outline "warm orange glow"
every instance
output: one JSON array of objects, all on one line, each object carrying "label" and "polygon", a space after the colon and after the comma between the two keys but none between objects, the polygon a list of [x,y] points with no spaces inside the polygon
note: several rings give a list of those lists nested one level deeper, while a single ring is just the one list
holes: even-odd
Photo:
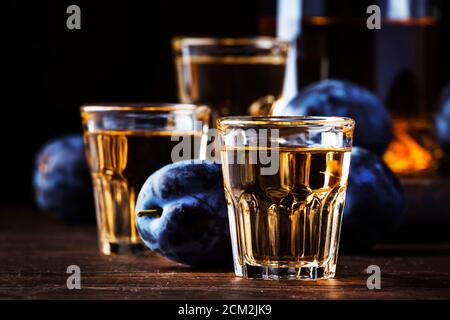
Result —
[{"label": "warm orange glow", "polygon": [[330,23],[333,19],[326,17],[318,16],[314,16],[316,17],[311,17],[309,20],[312,25],[326,25],[330,24]]},{"label": "warm orange glow", "polygon": [[430,147],[432,143],[422,143],[428,138],[423,136],[420,140],[414,138],[412,131],[414,127],[411,122],[401,121],[394,121],[394,138],[388,147],[388,149],[385,153],[383,158],[392,171],[398,174],[408,174],[425,171],[433,168],[438,160],[434,150]]},{"label": "warm orange glow", "polygon": [[[319,26],[344,25],[361,24],[365,24],[366,19],[358,17],[341,17],[319,16],[314,16],[310,17],[304,17],[303,22],[308,25]],[[384,18],[381,24],[389,26],[395,25],[412,26],[428,26],[435,25],[438,21],[436,17],[410,17],[406,18],[398,19]]]}]

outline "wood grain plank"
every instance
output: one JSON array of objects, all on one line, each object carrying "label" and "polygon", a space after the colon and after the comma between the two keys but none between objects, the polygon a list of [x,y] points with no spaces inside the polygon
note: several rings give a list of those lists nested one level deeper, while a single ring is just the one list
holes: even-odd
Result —
[{"label": "wood grain plank", "polygon": [[[103,256],[98,252],[96,244],[96,228],[92,226],[67,226],[31,208],[0,208],[0,299],[204,299],[450,299],[450,243],[420,245],[412,244],[382,245],[369,254],[355,256],[343,255],[339,257],[337,278],[333,280],[312,282],[247,280],[235,277],[232,270],[195,270],[167,260],[154,254],[141,255]],[[366,268],[372,264],[380,265],[382,272],[382,290],[368,290],[366,286]],[[82,290],[68,290],[66,286],[66,267],[73,264],[80,265],[82,276]]]}]

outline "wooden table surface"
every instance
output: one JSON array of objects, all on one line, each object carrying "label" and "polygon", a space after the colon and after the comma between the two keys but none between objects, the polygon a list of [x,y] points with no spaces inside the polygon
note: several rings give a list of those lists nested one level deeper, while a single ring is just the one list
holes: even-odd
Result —
[{"label": "wooden table surface", "polygon": [[[0,209],[0,299],[211,299],[450,299],[450,243],[421,245],[403,244],[380,246],[370,254],[356,256],[340,255],[338,263],[337,278],[333,280],[312,282],[247,280],[236,278],[230,270],[219,271],[213,270],[200,271],[187,268],[154,255],[144,256],[101,256],[96,247],[96,230],[94,226],[68,226],[32,209],[7,207]],[[366,284],[367,276],[366,267],[374,264],[381,267],[381,290],[368,290]],[[69,265],[78,265],[81,270],[81,290],[68,290],[66,284],[67,277],[66,270]]]}]

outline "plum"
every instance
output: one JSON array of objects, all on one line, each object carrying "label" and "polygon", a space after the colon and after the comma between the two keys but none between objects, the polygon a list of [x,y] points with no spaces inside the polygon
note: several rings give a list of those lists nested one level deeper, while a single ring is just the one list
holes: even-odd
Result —
[{"label": "plum", "polygon": [[95,221],[95,209],[92,184],[84,149],[83,139],[81,135],[68,135],[50,141],[43,145],[36,155],[33,177],[33,184],[36,204],[43,210],[51,213],[64,221],[72,223],[79,222],[91,222]]},{"label": "plum", "polygon": [[343,216],[342,234],[340,243],[342,251],[347,252],[351,252],[364,251],[377,242],[381,240],[396,227],[405,209],[405,197],[403,189],[398,179],[395,175],[376,154],[362,148],[353,146],[347,193],[346,191],[346,203]]},{"label": "plum", "polygon": [[301,115],[320,116],[344,116],[353,118],[356,122],[354,141],[354,145],[360,146],[368,149],[379,155],[383,154],[393,136],[391,123],[389,115],[381,101],[369,91],[355,84],[338,80],[325,80],[306,87],[293,99],[285,107],[277,107],[274,112],[275,115],[286,116],[297,116]]},{"label": "plum", "polygon": [[172,163],[153,173],[147,180],[139,193],[135,209],[137,214],[136,225],[140,235],[146,245],[152,250],[172,260],[195,267],[224,267],[232,264],[231,245],[229,230],[226,201],[224,194],[221,166],[211,161],[203,160],[189,160]]},{"label": "plum", "polygon": [[435,123],[437,135],[440,144],[443,150],[449,158],[450,156],[450,84],[448,84],[444,90],[439,104],[439,109],[435,116]]},{"label": "plum", "polygon": [[[167,165],[154,173],[147,179],[139,194],[136,205],[136,224],[140,235],[146,245],[152,250],[172,260],[196,267],[223,267],[232,265],[231,247],[226,205],[220,165],[206,160],[188,160]],[[380,240],[395,227],[401,217],[405,207],[405,196],[400,182],[376,154],[362,148],[353,147],[346,206],[344,212],[341,242],[341,248],[345,253],[365,250]]]}]

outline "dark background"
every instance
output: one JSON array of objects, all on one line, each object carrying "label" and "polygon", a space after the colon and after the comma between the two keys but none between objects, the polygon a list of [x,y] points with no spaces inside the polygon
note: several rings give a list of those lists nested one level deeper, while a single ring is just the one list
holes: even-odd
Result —
[{"label": "dark background", "polygon": [[[187,1],[175,0],[153,1],[32,1],[8,0],[3,6],[5,29],[2,48],[6,53],[2,74],[4,78],[3,85],[1,127],[2,132],[0,166],[3,171],[0,187],[0,204],[32,203],[31,177],[34,153],[48,139],[67,133],[81,132],[79,106],[84,103],[95,102],[124,101],[177,102],[175,76],[171,52],[170,39],[175,36],[253,36],[273,27],[273,20],[263,18],[275,14],[275,0],[237,1],[233,0]],[[450,1],[441,1],[442,13],[442,31],[440,35],[443,56],[449,57]],[[67,30],[66,25],[66,9],[72,3],[81,7],[81,30]],[[440,74],[441,85],[446,82],[450,73],[449,58],[444,58]],[[351,7],[355,2],[342,0],[339,7]],[[363,2],[358,1],[358,8]]]},{"label": "dark background", "polygon": [[[250,36],[258,34],[257,20],[261,7],[261,1],[81,1],[56,1],[9,1],[6,5],[6,46],[2,46],[7,51],[5,83],[6,100],[2,104],[2,146],[1,167],[3,171],[0,194],[0,203],[30,202],[32,198],[31,179],[33,157],[40,145],[49,139],[65,133],[81,132],[79,106],[83,103],[93,102],[126,101],[177,102],[175,72],[173,66],[170,39],[178,35]],[[81,7],[81,30],[67,30],[66,25],[66,9],[72,3]]]}]

